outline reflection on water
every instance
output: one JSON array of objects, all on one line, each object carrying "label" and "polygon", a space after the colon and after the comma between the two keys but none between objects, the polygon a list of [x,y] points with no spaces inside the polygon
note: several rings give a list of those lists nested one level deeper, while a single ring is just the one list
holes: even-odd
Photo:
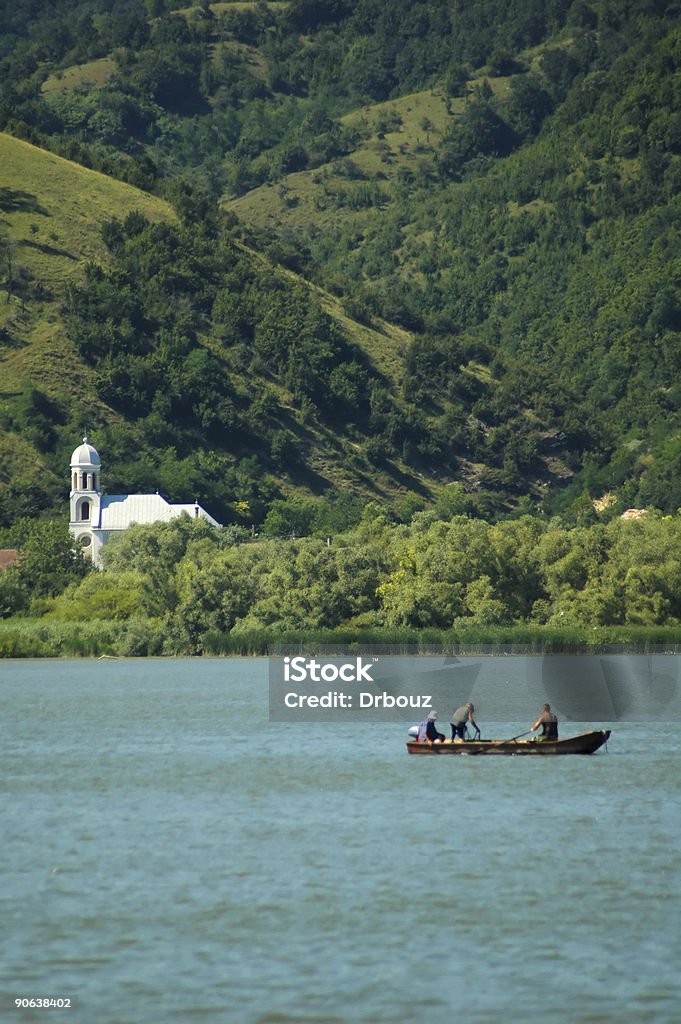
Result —
[{"label": "reflection on water", "polygon": [[[605,753],[583,758],[409,758],[405,751],[406,728],[413,723],[269,724],[266,661],[4,662],[1,670],[3,937],[0,990],[12,999],[1,1020],[44,1020],[47,1011],[15,1011],[14,996],[69,995],[75,1003],[67,1018],[76,1024],[136,1024],[143,1021],[274,1022],[409,1022],[434,1013],[464,1024],[488,1024],[499,1019],[562,1024],[678,1021],[681,993],[679,979],[679,744],[675,724],[620,722]],[[491,723],[477,700],[485,736],[526,729],[536,709],[533,701],[524,719]]]}]

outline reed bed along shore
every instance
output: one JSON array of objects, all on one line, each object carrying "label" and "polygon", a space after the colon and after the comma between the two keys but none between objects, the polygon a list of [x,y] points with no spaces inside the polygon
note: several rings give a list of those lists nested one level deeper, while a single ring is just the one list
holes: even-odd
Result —
[{"label": "reed bed along shore", "polygon": [[552,627],[516,625],[449,630],[381,629],[363,630],[341,629],[279,632],[272,630],[223,633],[209,632],[198,638],[192,646],[173,634],[161,620],[147,619],[76,621],[19,618],[0,621],[0,658],[114,657],[183,657],[190,656],[229,657],[266,657],[318,649],[330,656],[335,652],[372,650],[377,653],[429,655],[448,654],[472,655],[566,653],[589,653],[616,648],[624,653],[664,652],[674,654],[681,652],[681,627]]}]

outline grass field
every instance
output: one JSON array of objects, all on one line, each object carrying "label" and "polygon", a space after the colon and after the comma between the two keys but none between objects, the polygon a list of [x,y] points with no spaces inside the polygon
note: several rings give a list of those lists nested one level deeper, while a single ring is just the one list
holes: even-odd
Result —
[{"label": "grass field", "polygon": [[151,220],[174,219],[173,209],[160,200],[6,134],[0,133],[0,432],[0,490],[28,465],[49,476],[51,468],[29,442],[12,431],[9,413],[14,399],[29,383],[52,398],[67,394],[74,396],[91,412],[102,407],[94,388],[93,371],[80,360],[64,329],[61,310],[69,284],[80,281],[86,261],[104,259],[106,254],[101,237],[101,224],[110,218],[138,210]]},{"label": "grass field", "polygon": [[43,83],[41,91],[47,99],[70,92],[80,86],[98,86],[104,84],[110,77],[115,69],[115,63],[112,58],[106,57],[81,65],[77,65],[51,75]]},{"label": "grass field", "polygon": [[[250,10],[255,9],[258,5],[258,0],[234,0],[231,2],[221,2],[213,3],[209,5],[211,12],[216,16],[230,10]],[[283,9],[289,5],[285,0],[265,0],[265,6],[272,9]],[[189,6],[175,11],[173,13],[185,16],[196,15],[198,8]]]},{"label": "grass field", "polygon": [[[73,386],[81,387],[84,368],[73,364],[71,349],[64,337],[58,312],[66,290],[71,282],[80,280],[85,262],[106,256],[100,229],[105,220],[139,210],[152,221],[175,217],[170,206],[159,199],[6,134],[0,133],[0,235],[4,249],[0,272],[0,328],[6,332],[5,346],[0,351],[3,392],[19,389],[27,378],[51,391],[57,383],[63,388],[65,374],[73,374]],[[12,284],[9,279],[8,257],[11,261]]]}]

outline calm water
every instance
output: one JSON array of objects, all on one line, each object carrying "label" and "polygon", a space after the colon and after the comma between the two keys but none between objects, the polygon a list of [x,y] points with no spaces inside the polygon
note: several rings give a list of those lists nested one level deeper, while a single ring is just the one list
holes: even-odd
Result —
[{"label": "calm water", "polygon": [[[67,1020],[78,1024],[356,1022],[408,1022],[429,1018],[476,1024],[508,1021],[568,1024],[681,1021],[680,817],[678,724],[618,724],[607,751],[588,758],[409,758],[404,750],[405,728],[392,724],[269,725],[267,714],[267,661],[0,662],[1,772],[0,1021]],[[15,1010],[15,997],[69,996],[72,1010]],[[480,714],[484,735],[510,735],[527,727],[537,709],[531,707],[526,721],[493,729]]]}]

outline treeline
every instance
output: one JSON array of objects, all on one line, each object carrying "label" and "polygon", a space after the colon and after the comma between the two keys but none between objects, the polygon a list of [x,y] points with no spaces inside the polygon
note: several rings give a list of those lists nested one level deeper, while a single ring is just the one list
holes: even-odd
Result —
[{"label": "treeline", "polygon": [[118,636],[120,654],[214,653],[233,650],[257,637],[316,636],[335,630],[347,637],[442,636],[455,643],[457,637],[516,636],[525,628],[536,641],[553,633],[589,640],[587,633],[620,629],[622,635],[655,637],[657,628],[681,626],[681,517],[650,517],[572,528],[531,517],[493,524],[463,516],[440,520],[432,509],[416,513],[408,526],[392,523],[379,507],[370,505],[357,512],[357,525],[341,534],[293,539],[251,538],[237,526],[218,531],[186,517],[153,526],[133,526],[105,549],[105,570],[85,572],[79,556],[73,563],[71,583],[64,576],[63,543],[43,545],[43,565],[35,557],[0,575],[0,606],[6,616],[29,569],[35,576],[23,614],[39,618],[46,635],[59,624],[88,622],[87,635],[96,636],[95,622],[101,622],[102,636]]}]

